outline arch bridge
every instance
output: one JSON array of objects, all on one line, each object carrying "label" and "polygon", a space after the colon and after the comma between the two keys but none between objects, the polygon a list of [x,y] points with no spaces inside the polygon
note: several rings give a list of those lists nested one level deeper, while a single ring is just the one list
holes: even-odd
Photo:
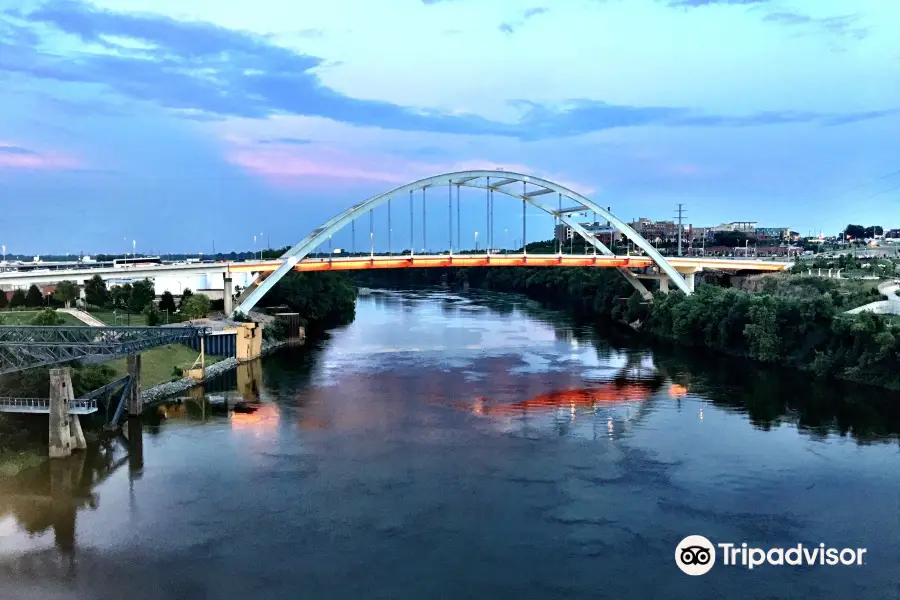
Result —
[{"label": "arch bridge", "polygon": [[[670,282],[687,295],[693,293],[693,273],[705,267],[687,259],[667,259],[650,243],[624,221],[582,194],[560,184],[529,175],[501,170],[471,170],[436,175],[404,185],[356,204],[315,229],[284,253],[281,258],[266,265],[245,266],[260,273],[258,279],[241,294],[235,312],[248,313],[277,282],[291,270],[340,270],[440,266],[600,266],[617,269],[648,300],[652,295],[641,282],[639,278],[659,278],[667,287]],[[350,225],[355,235],[355,221],[382,205],[387,205],[390,232],[391,202],[409,199],[410,215],[410,236],[413,237],[413,199],[421,194],[422,201],[423,240],[428,205],[449,219],[449,245],[446,253],[415,256],[411,240],[409,254],[404,256],[375,256],[374,234],[370,234],[372,246],[369,261],[358,257],[334,258],[330,252],[327,260],[316,261],[306,258],[319,246],[330,241],[335,233]],[[527,227],[526,210],[529,205],[537,208],[569,227],[594,248],[594,256],[566,256],[559,252],[554,255],[527,255]],[[488,226],[485,256],[475,257],[459,253],[461,238],[460,188],[485,189],[486,197],[485,207]],[[522,201],[522,253],[514,255],[490,253],[493,242],[493,199],[496,192]],[[597,237],[574,219],[573,215],[588,211],[598,215],[644,252],[644,256],[618,256]],[[656,274],[638,273],[632,270],[652,268]],[[453,240],[454,218],[456,225],[456,249]],[[231,266],[230,271],[241,270],[240,266]],[[547,203],[546,199],[556,199],[555,204]],[[741,268],[735,263],[730,263],[731,268]],[[426,202],[426,190],[431,192]]]}]

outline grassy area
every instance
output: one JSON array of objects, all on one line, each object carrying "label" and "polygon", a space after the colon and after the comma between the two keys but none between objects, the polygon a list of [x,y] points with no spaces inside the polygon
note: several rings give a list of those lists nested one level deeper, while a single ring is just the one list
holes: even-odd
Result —
[{"label": "grassy area", "polygon": [[[4,310],[0,312],[0,317],[4,325],[29,325],[31,321],[39,311],[16,311]],[[64,325],[84,325],[84,323],[72,316],[66,313],[58,313],[64,320]]]},{"label": "grassy area", "polygon": [[147,325],[145,314],[132,314],[129,316],[124,310],[100,309],[90,309],[86,311],[99,320],[110,326],[120,325],[145,326]]},{"label": "grassy area", "polygon": [[[141,382],[144,389],[180,378],[175,376],[174,367],[185,368],[191,366],[198,357],[199,353],[185,345],[177,344],[172,344],[151,349],[142,353],[141,364]],[[116,372],[118,378],[127,374],[126,359],[117,359],[106,364]],[[223,357],[212,356],[206,355],[206,364],[210,365],[223,359]]]}]

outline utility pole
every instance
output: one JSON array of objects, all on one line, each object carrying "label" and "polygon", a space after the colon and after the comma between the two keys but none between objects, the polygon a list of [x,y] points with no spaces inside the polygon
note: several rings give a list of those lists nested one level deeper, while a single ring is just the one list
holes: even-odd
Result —
[{"label": "utility pole", "polygon": [[683,224],[683,215],[684,213],[683,204],[679,203],[677,211],[678,225],[678,255],[679,257],[683,255]]}]

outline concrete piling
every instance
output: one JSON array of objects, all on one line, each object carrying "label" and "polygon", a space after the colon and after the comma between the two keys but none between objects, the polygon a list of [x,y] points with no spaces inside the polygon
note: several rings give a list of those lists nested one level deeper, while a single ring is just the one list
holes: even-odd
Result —
[{"label": "concrete piling", "polygon": [[[70,367],[50,369],[50,396],[49,419],[49,458],[65,458],[71,455],[72,447],[70,416],[68,411],[70,399],[74,398],[71,381]],[[81,431],[79,423],[78,431]]]},{"label": "concrete piling", "polygon": [[233,291],[232,278],[227,274],[225,274],[224,279],[224,312],[226,316],[230,315],[233,309]]},{"label": "concrete piling", "polygon": [[128,375],[131,377],[131,384],[127,401],[127,412],[129,416],[140,416],[143,409],[143,405],[141,395],[141,379],[140,375],[141,369],[141,354],[127,356],[126,362]]}]

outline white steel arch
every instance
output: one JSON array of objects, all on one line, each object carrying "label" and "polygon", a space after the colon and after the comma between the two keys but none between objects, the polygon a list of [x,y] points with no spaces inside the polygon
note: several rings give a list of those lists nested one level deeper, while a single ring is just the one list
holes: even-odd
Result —
[{"label": "white steel arch", "polygon": [[[624,235],[647,254],[681,291],[689,295],[693,291],[681,275],[650,243],[623,221],[588,198],[570,189],[547,180],[523,174],[500,170],[471,170],[433,176],[404,185],[359,203],[342,212],[311,232],[282,255],[283,263],[265,279],[244,294],[235,312],[248,313],[271,288],[301,260],[336,232],[352,221],[393,198],[402,198],[410,192],[422,189],[450,186],[490,189],[522,200],[558,218],[595,247],[601,254],[612,255],[612,251],[570,217],[571,207],[566,207],[561,211],[535,200],[543,194],[556,193],[576,203],[580,209],[592,211],[611,223]],[[621,270],[643,294],[647,295],[646,290],[636,282],[633,274],[625,268]],[[515,183],[523,184],[522,193],[515,193],[512,189]],[[496,180],[488,185],[488,178]],[[527,185],[532,186],[532,191],[527,191]]]}]

